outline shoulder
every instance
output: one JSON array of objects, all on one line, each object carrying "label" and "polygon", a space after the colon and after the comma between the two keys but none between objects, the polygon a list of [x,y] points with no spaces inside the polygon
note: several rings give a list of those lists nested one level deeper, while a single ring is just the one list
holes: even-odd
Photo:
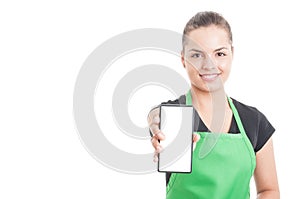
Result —
[{"label": "shoulder", "polygon": [[275,131],[275,129],[264,114],[255,107],[247,105],[238,101],[234,99],[232,99],[235,106],[238,112],[248,137],[250,140],[254,148],[255,152],[259,151],[273,134]]},{"label": "shoulder", "polygon": [[244,116],[244,115],[248,117],[249,119],[249,117],[256,120],[264,114],[262,113],[255,107],[247,105],[233,98],[232,99],[233,103],[238,111],[238,112],[240,116]]},{"label": "shoulder", "polygon": [[181,95],[180,97],[174,100],[170,100],[166,102],[162,102],[161,104],[185,104],[186,102],[186,100],[185,95]]}]

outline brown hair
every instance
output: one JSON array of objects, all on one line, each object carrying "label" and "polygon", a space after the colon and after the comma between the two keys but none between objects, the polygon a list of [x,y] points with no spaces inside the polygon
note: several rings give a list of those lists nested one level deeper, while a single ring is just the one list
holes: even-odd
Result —
[{"label": "brown hair", "polygon": [[186,44],[186,36],[192,31],[201,27],[207,27],[211,25],[215,25],[216,26],[224,29],[228,34],[229,41],[232,45],[232,34],[231,29],[229,24],[224,17],[219,14],[215,12],[209,11],[207,11],[203,12],[199,12],[190,19],[187,23],[183,31],[182,44],[183,48]]}]

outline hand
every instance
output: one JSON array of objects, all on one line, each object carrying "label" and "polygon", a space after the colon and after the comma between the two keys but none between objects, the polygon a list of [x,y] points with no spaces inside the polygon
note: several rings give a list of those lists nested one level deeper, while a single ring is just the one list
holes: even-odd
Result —
[{"label": "hand", "polygon": [[[154,157],[153,161],[156,162],[158,161],[158,153],[160,153],[163,149],[159,142],[165,140],[165,136],[161,130],[159,128],[160,119],[159,114],[160,110],[158,106],[157,108],[151,110],[149,114],[148,115],[148,119],[147,117],[149,127],[151,132],[153,135],[153,137],[151,139],[152,146],[153,146],[155,150],[154,153]],[[198,134],[194,133],[193,136],[193,149],[195,149],[196,145],[196,143],[200,140],[200,136]]]}]

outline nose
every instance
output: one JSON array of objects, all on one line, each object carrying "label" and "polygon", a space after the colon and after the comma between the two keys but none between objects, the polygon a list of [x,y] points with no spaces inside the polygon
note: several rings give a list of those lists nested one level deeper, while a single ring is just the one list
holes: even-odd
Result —
[{"label": "nose", "polygon": [[205,62],[203,63],[202,68],[204,70],[209,70],[214,69],[216,68],[216,64],[215,61],[210,57],[212,56],[206,56]]}]

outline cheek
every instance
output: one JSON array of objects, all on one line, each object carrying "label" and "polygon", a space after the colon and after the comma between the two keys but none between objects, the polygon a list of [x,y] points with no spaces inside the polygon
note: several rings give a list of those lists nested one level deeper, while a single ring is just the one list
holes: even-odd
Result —
[{"label": "cheek", "polygon": [[223,66],[224,67],[220,70],[222,70],[222,76],[223,82],[226,82],[230,74],[231,68],[231,64],[230,64]]},{"label": "cheek", "polygon": [[195,80],[195,76],[196,74],[194,69],[193,71],[193,68],[188,64],[186,64],[185,67],[185,69],[189,79],[191,80],[189,81],[193,81],[194,78]]},{"label": "cheek", "polygon": [[225,73],[230,72],[232,63],[232,62],[231,58],[230,60],[220,60],[218,64],[218,66],[219,70],[223,71]]},{"label": "cheek", "polygon": [[191,78],[199,75],[199,73],[191,64],[187,64],[189,65],[186,65],[186,70],[188,74],[189,77]]},{"label": "cheek", "polygon": [[226,82],[230,74],[232,62],[232,60],[227,60],[222,62],[221,62],[218,67],[219,70],[222,71],[222,78],[223,82]]}]

